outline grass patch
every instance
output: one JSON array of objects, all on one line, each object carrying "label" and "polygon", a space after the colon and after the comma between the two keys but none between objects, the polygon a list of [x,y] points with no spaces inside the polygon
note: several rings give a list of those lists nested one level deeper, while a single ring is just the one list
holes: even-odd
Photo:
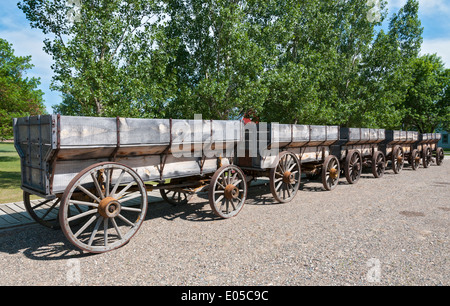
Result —
[{"label": "grass patch", "polygon": [[7,203],[19,201],[22,201],[21,178],[20,159],[16,151],[13,143],[0,143],[0,203]]}]

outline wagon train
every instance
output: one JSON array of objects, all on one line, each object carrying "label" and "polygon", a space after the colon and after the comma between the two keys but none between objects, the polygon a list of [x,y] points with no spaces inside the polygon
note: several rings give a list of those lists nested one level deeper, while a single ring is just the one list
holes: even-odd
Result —
[{"label": "wagon train", "polygon": [[427,133],[425,134],[421,134],[418,139],[414,144],[414,148],[417,153],[417,158],[422,158],[422,164],[424,168],[428,168],[433,161],[438,165],[442,164],[444,157],[444,152],[443,148],[437,146],[438,143],[442,136],[440,133]]},{"label": "wagon train", "polygon": [[[380,146],[381,149],[390,163],[392,169],[395,174],[399,174],[404,168],[405,161],[409,160],[412,167],[415,171],[418,167],[418,163],[420,163],[420,158],[418,161],[416,158],[416,152],[414,152],[413,145],[418,139],[418,133],[416,132],[407,131],[387,130],[386,133],[386,138]],[[415,158],[413,163],[412,158]]]},{"label": "wagon train", "polygon": [[[393,162],[395,172],[403,155],[398,155],[400,140],[383,130],[340,128],[336,126],[317,126],[269,123],[244,125],[240,120],[215,121],[198,119],[189,120],[75,117],[54,115],[17,118],[13,120],[15,146],[21,160],[21,182],[26,210],[36,222],[53,229],[61,229],[68,241],[81,250],[93,253],[107,252],[127,244],[138,231],[144,220],[148,209],[148,192],[158,190],[164,200],[173,205],[186,204],[195,193],[208,191],[208,200],[212,211],[220,218],[227,219],[237,216],[244,206],[251,181],[259,177],[269,178],[270,190],[275,200],[282,203],[291,201],[299,190],[302,174],[321,177],[324,189],[331,191],[338,185],[342,168],[349,183],[355,183],[359,178],[363,166],[370,166],[375,177],[381,177],[389,157]],[[423,134],[408,143],[426,161],[435,159],[439,166],[443,160],[443,150],[437,147],[438,134]],[[37,204],[33,197],[43,198]]]},{"label": "wagon train", "polygon": [[340,128],[340,140],[333,148],[334,155],[338,156],[343,169],[346,179],[349,184],[353,184],[357,183],[361,176],[364,167],[369,167],[375,178],[380,178],[384,175],[386,163],[386,156],[380,149],[380,145],[385,139],[385,129],[354,128]]},{"label": "wagon train", "polygon": [[321,174],[323,186],[327,191],[335,188],[338,182],[340,172],[338,159],[331,154],[331,145],[337,142],[339,138],[339,126],[319,126],[284,124],[272,123],[264,124],[247,124],[245,132],[245,152],[237,157],[236,164],[252,179],[259,177],[268,177],[271,192],[275,200],[283,203],[291,201],[295,196],[299,188],[302,171],[310,175]]}]

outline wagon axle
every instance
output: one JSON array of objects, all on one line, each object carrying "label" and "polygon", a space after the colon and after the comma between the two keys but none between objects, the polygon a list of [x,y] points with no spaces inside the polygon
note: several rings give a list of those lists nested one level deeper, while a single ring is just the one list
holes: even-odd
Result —
[{"label": "wagon axle", "polygon": [[121,205],[119,201],[112,197],[108,197],[103,199],[100,203],[98,207],[98,212],[102,217],[107,218],[114,218],[116,217],[120,214],[121,210]]}]

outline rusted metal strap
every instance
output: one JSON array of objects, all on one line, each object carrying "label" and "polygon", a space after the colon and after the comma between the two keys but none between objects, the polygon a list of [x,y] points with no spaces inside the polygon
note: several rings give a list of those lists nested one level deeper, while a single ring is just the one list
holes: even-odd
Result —
[{"label": "rusted metal strap", "polygon": [[111,161],[115,162],[116,160],[117,154],[121,146],[120,135],[120,117],[116,117],[116,140],[117,138],[116,146],[109,159]]},{"label": "rusted metal strap", "polygon": [[202,158],[200,164],[200,175],[203,175],[203,169],[206,159],[206,155],[204,154],[203,153]]},{"label": "rusted metal strap", "polygon": [[170,131],[170,141],[168,146],[160,157],[160,165],[159,169],[160,175],[160,179],[162,182],[163,178],[163,173],[166,162],[173,143],[173,137],[172,133],[173,127],[173,122],[172,118],[169,119]]},{"label": "rusted metal strap", "polygon": [[56,123],[55,123],[53,119],[52,121],[52,125],[54,129],[55,125],[56,124],[56,149],[49,163],[49,165],[51,168],[51,174],[49,180],[49,185],[50,183],[49,190],[51,195],[53,192],[53,183],[55,174],[55,170],[57,158],[59,154],[61,145],[61,133],[60,114],[58,114]]}]

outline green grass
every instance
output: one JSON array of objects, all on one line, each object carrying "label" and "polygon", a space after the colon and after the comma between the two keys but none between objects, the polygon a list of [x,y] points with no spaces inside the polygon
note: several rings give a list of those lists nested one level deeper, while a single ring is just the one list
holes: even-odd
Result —
[{"label": "green grass", "polygon": [[0,143],[0,203],[8,203],[18,201],[22,201],[22,190],[20,189],[21,183],[21,178],[20,159],[16,151],[13,143]]}]

